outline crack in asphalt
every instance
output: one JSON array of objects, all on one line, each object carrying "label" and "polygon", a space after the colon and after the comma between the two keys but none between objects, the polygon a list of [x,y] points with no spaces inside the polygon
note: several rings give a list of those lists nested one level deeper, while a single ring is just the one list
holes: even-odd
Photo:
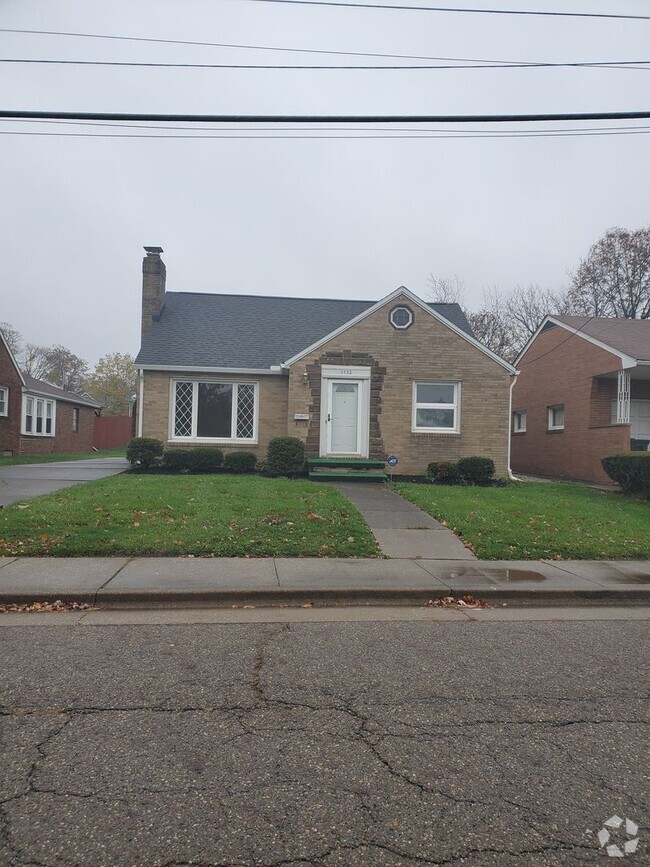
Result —
[{"label": "crack in asphalt", "polygon": [[[36,795],[94,800],[100,803],[123,803],[132,806],[132,796],[209,794],[214,804],[226,813],[234,808],[230,803],[267,789],[298,786],[335,796],[342,791],[352,797],[365,821],[355,843],[345,842],[337,828],[327,829],[334,838],[313,854],[275,860],[261,860],[249,846],[240,846],[247,856],[234,860],[185,860],[151,861],[158,867],[281,867],[324,864],[328,859],[382,851],[406,863],[452,867],[470,858],[488,856],[522,858],[549,853],[594,852],[596,845],[558,839],[530,823],[545,816],[537,807],[505,796],[497,788],[492,799],[465,796],[446,790],[439,782],[423,782],[387,755],[384,748],[388,740],[442,742],[454,737],[469,740],[478,728],[511,727],[518,743],[532,727],[540,739],[574,764],[575,776],[622,797],[622,793],[581,767],[567,746],[552,739],[553,732],[581,726],[620,725],[646,726],[646,719],[603,717],[563,720],[541,719],[501,719],[493,713],[489,719],[420,724],[399,720],[392,723],[381,718],[380,710],[456,708],[490,704],[497,711],[510,700],[503,694],[498,699],[475,696],[411,696],[399,701],[374,700],[366,687],[343,696],[325,688],[312,688],[318,697],[310,701],[281,696],[282,687],[269,681],[266,670],[274,646],[292,632],[290,623],[279,623],[266,630],[257,642],[250,675],[221,686],[247,683],[255,701],[208,705],[163,703],[128,705],[121,707],[85,706],[32,708],[0,707],[0,717],[11,718],[29,717],[52,718],[53,726],[32,748],[35,754],[26,772],[23,790],[0,801],[0,849],[3,845],[17,867],[54,867],[28,857],[13,837],[8,805]],[[441,860],[413,853],[409,847],[376,839],[385,830],[381,813],[382,802],[375,793],[370,775],[366,786],[325,785],[321,779],[309,784],[299,779],[280,779],[239,788],[230,785],[122,786],[113,794],[106,791],[78,791],[38,785],[38,773],[44,763],[52,760],[51,747],[73,721],[85,717],[137,713],[173,715],[222,713],[238,724],[243,731],[217,739],[220,748],[245,738],[262,738],[271,733],[296,733],[360,744],[375,764],[406,789],[392,788],[391,795],[401,799],[403,791],[413,791],[419,799],[439,797],[452,804],[493,809],[503,802],[516,810],[516,819],[538,837],[553,839],[524,847],[487,845],[470,847]],[[319,720],[318,728],[297,722],[269,721],[265,712],[287,709],[317,714],[338,714],[343,731],[326,729],[326,721]],[[539,705],[573,705],[597,707],[604,697],[531,696],[518,693],[510,698],[514,701],[534,700]],[[442,808],[444,816],[455,811],[452,806]]]}]

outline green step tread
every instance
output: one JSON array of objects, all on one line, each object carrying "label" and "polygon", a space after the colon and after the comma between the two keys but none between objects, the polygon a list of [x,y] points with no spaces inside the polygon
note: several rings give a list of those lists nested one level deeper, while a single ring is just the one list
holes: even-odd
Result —
[{"label": "green step tread", "polygon": [[309,472],[309,479],[315,481],[326,479],[329,480],[352,481],[362,480],[366,481],[370,480],[385,481],[389,478],[384,472],[365,472],[361,471],[341,472],[333,472],[319,471],[319,472]]},{"label": "green step tread", "polygon": [[351,459],[333,458],[309,458],[307,461],[309,467],[340,467],[344,468],[348,467],[353,468],[361,467],[366,468],[376,468],[383,469],[385,462],[380,460],[349,458]]}]

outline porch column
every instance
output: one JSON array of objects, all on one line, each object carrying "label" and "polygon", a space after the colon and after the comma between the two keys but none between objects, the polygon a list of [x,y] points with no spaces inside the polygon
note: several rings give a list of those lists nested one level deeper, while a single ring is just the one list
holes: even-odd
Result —
[{"label": "porch column", "polygon": [[618,377],[617,402],[617,416],[616,420],[617,424],[629,424],[630,420],[630,373],[626,370],[618,370]]}]

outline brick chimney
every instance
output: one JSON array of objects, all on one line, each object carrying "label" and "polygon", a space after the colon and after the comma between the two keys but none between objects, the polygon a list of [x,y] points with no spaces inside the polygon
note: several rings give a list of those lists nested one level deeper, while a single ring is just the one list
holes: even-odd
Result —
[{"label": "brick chimney", "polygon": [[165,304],[166,267],[161,258],[162,248],[154,246],[145,246],[146,255],[143,259],[142,310],[141,339],[143,339],[150,326],[161,314]]}]

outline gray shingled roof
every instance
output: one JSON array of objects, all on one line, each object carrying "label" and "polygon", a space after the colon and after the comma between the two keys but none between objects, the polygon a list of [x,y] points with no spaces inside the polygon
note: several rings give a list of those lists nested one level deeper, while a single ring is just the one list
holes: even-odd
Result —
[{"label": "gray shingled roof", "polygon": [[27,390],[50,396],[62,401],[88,406],[100,409],[101,405],[84,396],[69,392],[52,385],[44,380],[37,379],[22,371],[22,374]]},{"label": "gray shingled roof", "polygon": [[[377,303],[372,301],[337,300],[167,292],[165,306],[159,320],[152,322],[136,360],[138,366],[159,365],[200,367],[265,368],[281,364]],[[460,329],[473,336],[468,322],[458,304],[432,304],[431,307]]]},{"label": "gray shingled roof", "polygon": [[594,338],[621,352],[639,360],[650,361],[650,319],[629,319],[613,317],[555,316],[553,318]]}]

